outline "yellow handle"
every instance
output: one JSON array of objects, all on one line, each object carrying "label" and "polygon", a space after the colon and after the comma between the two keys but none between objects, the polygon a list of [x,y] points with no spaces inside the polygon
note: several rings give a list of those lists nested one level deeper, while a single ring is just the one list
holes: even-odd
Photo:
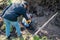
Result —
[{"label": "yellow handle", "polygon": [[26,20],[26,23],[31,23],[31,20]]}]

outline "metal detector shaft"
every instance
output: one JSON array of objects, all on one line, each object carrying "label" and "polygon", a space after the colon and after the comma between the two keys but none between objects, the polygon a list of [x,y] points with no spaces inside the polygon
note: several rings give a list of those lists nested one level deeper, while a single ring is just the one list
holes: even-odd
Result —
[{"label": "metal detector shaft", "polygon": [[59,13],[57,12],[47,21],[37,30],[33,36],[37,35],[39,31],[41,31],[52,19]]}]

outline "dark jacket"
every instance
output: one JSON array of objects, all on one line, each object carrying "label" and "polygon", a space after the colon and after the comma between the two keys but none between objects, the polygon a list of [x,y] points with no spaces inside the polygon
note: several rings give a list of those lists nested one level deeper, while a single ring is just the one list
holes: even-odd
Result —
[{"label": "dark jacket", "polygon": [[11,21],[17,21],[17,17],[20,17],[18,16],[23,15],[26,19],[27,21],[28,19],[28,18],[26,14],[26,9],[24,8],[22,4],[14,4],[16,3],[9,5],[6,9],[5,7],[4,13],[3,11],[2,17]]}]

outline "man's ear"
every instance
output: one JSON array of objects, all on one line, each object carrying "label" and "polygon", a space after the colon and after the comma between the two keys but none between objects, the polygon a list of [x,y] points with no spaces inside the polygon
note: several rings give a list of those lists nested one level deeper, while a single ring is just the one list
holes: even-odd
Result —
[{"label": "man's ear", "polygon": [[26,4],[25,6],[24,4],[24,8],[27,8]]}]

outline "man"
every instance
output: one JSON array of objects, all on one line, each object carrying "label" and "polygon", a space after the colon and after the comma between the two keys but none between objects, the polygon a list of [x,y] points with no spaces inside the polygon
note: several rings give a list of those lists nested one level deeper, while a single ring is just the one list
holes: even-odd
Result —
[{"label": "man", "polygon": [[28,18],[26,14],[26,11],[28,7],[28,3],[26,2],[21,3],[23,4],[19,3],[14,3],[9,5],[5,10],[1,16],[3,19],[4,17],[4,22],[6,25],[6,35],[8,39],[10,35],[10,25],[13,25],[16,29],[18,36],[21,36],[20,26],[17,20],[17,17],[21,16],[19,15],[23,15],[23,17],[25,17],[27,21],[26,20],[27,23],[31,22]]}]

